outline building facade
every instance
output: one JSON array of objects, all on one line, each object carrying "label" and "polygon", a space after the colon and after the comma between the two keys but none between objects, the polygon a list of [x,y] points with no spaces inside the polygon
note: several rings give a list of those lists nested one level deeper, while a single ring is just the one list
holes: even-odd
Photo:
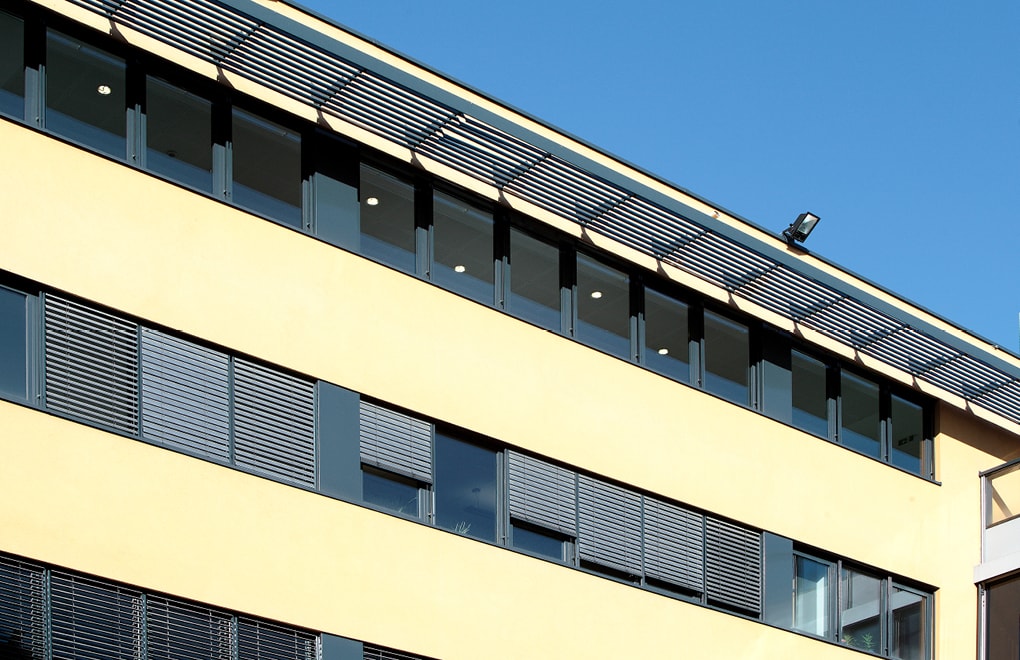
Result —
[{"label": "building facade", "polygon": [[751,223],[298,7],[267,0],[1,0],[0,5],[0,140],[4,180],[0,244],[0,656],[43,658],[537,658],[544,657],[851,658],[866,654],[902,659],[1017,657],[1020,482],[1020,359]]}]

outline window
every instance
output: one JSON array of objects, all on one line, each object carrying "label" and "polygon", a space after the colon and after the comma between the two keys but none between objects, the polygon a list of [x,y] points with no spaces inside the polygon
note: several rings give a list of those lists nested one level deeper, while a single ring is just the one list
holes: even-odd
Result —
[{"label": "window", "polygon": [[420,486],[411,479],[365,466],[362,475],[363,498],[365,502],[401,515],[417,518],[421,518],[420,493]]},{"label": "window", "polygon": [[234,107],[233,111],[231,160],[232,166],[232,199],[237,204],[274,220],[298,228],[302,227],[301,202],[302,193],[301,174],[301,137],[289,129]]},{"label": "window", "polygon": [[24,23],[21,19],[0,11],[0,113],[20,118],[24,117],[24,89],[25,85],[24,70]]},{"label": "window", "polygon": [[833,567],[831,563],[800,555],[795,555],[793,610],[793,628],[802,632],[823,637],[829,636],[831,582]]},{"label": "window", "polygon": [[434,194],[433,211],[434,262],[431,272],[431,279],[439,285],[485,304],[494,305],[494,256],[493,219],[491,214],[451,196],[438,192]]},{"label": "window", "polygon": [[924,412],[923,407],[892,394],[889,425],[889,462],[896,466],[917,474],[926,475],[928,471],[924,469],[925,458],[925,445]]},{"label": "window", "polygon": [[851,647],[877,653],[882,653],[882,628],[881,621],[883,581],[877,577],[858,570],[844,567],[841,572],[840,597],[840,641]]},{"label": "window", "polygon": [[690,382],[689,309],[686,304],[651,289],[646,289],[644,301],[644,363],[650,368],[662,374],[683,382]]},{"label": "window", "polygon": [[922,660],[927,657],[926,643],[928,638],[927,625],[927,597],[918,592],[893,584],[891,589],[890,622],[890,645],[889,652],[891,657],[904,660]]},{"label": "window", "polygon": [[50,31],[47,38],[45,126],[50,130],[97,150],[122,159],[126,157],[126,68],[123,60],[58,32]]},{"label": "window", "polygon": [[24,400],[28,397],[27,386],[28,353],[27,344],[27,295],[0,286],[0,395]]},{"label": "window", "polygon": [[509,293],[506,303],[507,310],[512,314],[546,328],[556,331],[561,330],[561,293],[559,248],[532,237],[515,228],[510,229],[509,280]]},{"label": "window", "polygon": [[748,328],[707,310],[704,314],[704,389],[743,406],[749,404],[749,365],[750,353]]},{"label": "window", "polygon": [[577,291],[576,295],[577,317],[576,336],[578,340],[597,348],[624,358],[630,358],[630,316],[629,278],[626,273],[610,267],[580,252],[577,256]]},{"label": "window", "polygon": [[494,451],[456,439],[448,435],[437,432],[435,448],[436,477],[434,491],[436,525],[463,535],[495,543],[497,530],[497,455]]},{"label": "window", "polygon": [[362,165],[360,180],[360,252],[370,258],[413,274],[416,268],[416,255],[414,189],[413,185],[369,166]]},{"label": "window", "polygon": [[203,192],[213,192],[212,131],[212,103],[159,79],[148,77],[146,84],[146,168]]},{"label": "window", "polygon": [[794,349],[791,356],[792,400],[792,422],[794,426],[824,438],[829,437],[828,420],[828,399],[826,387],[826,379],[827,369],[824,363]]},{"label": "window", "polygon": [[567,544],[577,537],[577,474],[571,470],[556,466],[531,456],[508,450],[505,454],[507,462],[509,515],[511,522],[511,543],[513,547],[559,560],[566,560]]},{"label": "window", "polygon": [[840,406],[841,421],[840,432],[840,442],[848,447],[872,457],[881,459],[881,436],[879,386],[874,383],[843,371],[841,375]]},{"label": "window", "polygon": [[511,543],[512,547],[534,554],[559,561],[565,561],[565,540],[545,530],[535,528],[519,523],[511,523]]}]

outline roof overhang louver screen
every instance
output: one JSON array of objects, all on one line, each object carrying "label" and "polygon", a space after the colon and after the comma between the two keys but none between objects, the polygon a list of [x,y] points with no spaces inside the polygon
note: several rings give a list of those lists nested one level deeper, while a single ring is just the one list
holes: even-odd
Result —
[{"label": "roof overhang louver screen", "polygon": [[706,522],[706,594],[710,601],[755,613],[760,613],[761,593],[761,533],[709,516]]},{"label": "roof overhang louver screen", "polygon": [[645,575],[700,593],[704,590],[704,515],[646,496],[644,500]]},{"label": "roof overhang louver screen", "polygon": [[581,559],[637,576],[642,574],[641,541],[641,503],[639,494],[620,487],[594,479],[585,475],[580,475],[578,483],[579,503],[579,522],[578,549]]},{"label": "roof overhang louver screen", "polygon": [[432,428],[430,423],[406,414],[400,413],[367,401],[360,401],[360,456],[363,463],[426,483],[432,483]]},{"label": "roof overhang louver screen", "polygon": [[573,537],[577,536],[577,476],[574,472],[514,451],[508,451],[509,493],[509,505],[511,518]]}]

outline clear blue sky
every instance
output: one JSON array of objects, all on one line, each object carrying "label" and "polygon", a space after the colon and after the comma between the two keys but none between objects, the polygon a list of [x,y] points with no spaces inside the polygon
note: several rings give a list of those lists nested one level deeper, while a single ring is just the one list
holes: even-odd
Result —
[{"label": "clear blue sky", "polygon": [[368,2],[304,0],[304,5],[372,39],[681,186],[757,224],[779,232],[803,210],[823,217],[807,245],[808,249],[1016,353],[1020,307],[1020,2],[1016,0],[777,0],[581,2],[574,0],[522,0],[512,3],[458,0],[372,0]]}]

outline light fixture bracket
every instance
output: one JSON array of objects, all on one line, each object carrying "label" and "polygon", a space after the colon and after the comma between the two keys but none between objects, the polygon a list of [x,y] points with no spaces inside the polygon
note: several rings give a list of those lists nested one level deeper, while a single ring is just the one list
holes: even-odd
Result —
[{"label": "light fixture bracket", "polygon": [[792,245],[796,242],[803,243],[808,237],[820,220],[819,216],[809,212],[805,212],[800,214],[794,222],[786,229],[782,233],[788,244]]}]

